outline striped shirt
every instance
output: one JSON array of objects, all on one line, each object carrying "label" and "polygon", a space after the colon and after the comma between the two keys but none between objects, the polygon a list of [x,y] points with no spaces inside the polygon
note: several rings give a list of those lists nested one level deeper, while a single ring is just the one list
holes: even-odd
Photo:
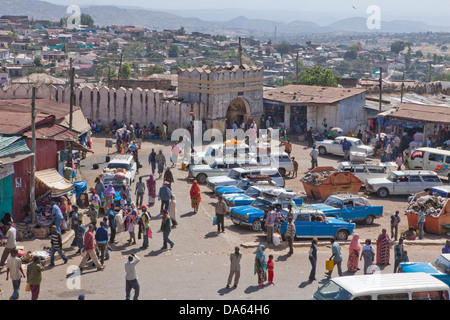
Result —
[{"label": "striped shirt", "polygon": [[62,243],[61,234],[57,231],[55,231],[55,232],[51,234],[51,244],[53,248],[57,249],[61,249],[62,247]]}]

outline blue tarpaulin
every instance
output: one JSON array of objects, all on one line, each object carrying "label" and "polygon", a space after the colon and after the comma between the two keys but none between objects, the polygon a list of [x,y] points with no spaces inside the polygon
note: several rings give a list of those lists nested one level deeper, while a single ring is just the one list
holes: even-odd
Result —
[{"label": "blue tarpaulin", "polygon": [[72,182],[75,187],[75,190],[71,192],[74,193],[75,193],[77,198],[84,192],[87,190],[87,181],[83,180],[81,181],[74,181]]}]

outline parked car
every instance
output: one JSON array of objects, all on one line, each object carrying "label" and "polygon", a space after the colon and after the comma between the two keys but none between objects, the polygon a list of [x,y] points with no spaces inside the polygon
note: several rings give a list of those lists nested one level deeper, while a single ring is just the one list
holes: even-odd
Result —
[{"label": "parked car", "polygon": [[[109,169],[125,169],[126,171],[125,175],[127,184],[130,185],[135,179],[137,169],[137,165],[134,159],[133,155],[116,155],[108,164],[106,168]],[[106,174],[103,174],[102,179],[105,184],[109,183],[114,178],[105,178]]]},{"label": "parked car", "polygon": [[[304,206],[300,207],[295,207],[293,211],[295,215],[293,219],[296,230],[296,238],[311,238],[315,237],[320,238],[334,238],[337,240],[347,240],[348,236],[352,234],[355,227],[355,223],[350,223],[338,218],[327,217],[323,212],[311,206]],[[282,214],[285,220],[281,225],[280,231],[281,232],[283,239],[287,229],[287,211],[283,209]]]},{"label": "parked car", "polygon": [[364,153],[368,155],[373,155],[373,146],[364,145],[360,139],[353,137],[349,137],[341,136],[334,139],[335,140],[331,140],[315,141],[315,145],[320,155],[324,155],[328,153],[339,155],[344,155],[342,148],[342,143],[344,140],[344,138],[351,143],[350,151],[355,152],[360,152]]},{"label": "parked car", "polygon": [[[256,198],[261,196],[265,194],[272,195],[276,192],[285,193],[289,192],[289,193],[293,192],[280,187],[278,187],[268,184],[258,184],[249,187],[244,193],[239,193],[229,194],[224,197],[224,200],[229,208],[237,206],[250,205]],[[297,206],[301,206],[303,202],[303,198],[298,198],[294,197],[293,200]]]},{"label": "parked car", "polygon": [[284,152],[280,153],[273,153],[269,154],[263,153],[249,153],[249,157],[256,159],[258,165],[263,166],[268,166],[277,167],[281,175],[285,176],[287,172],[291,172],[295,169],[292,161],[288,154]]},{"label": "parked car", "polygon": [[216,188],[220,186],[230,186],[237,185],[241,180],[246,178],[252,175],[252,178],[265,179],[271,179],[273,183],[277,186],[284,187],[285,183],[284,179],[279,172],[277,168],[269,167],[254,167],[242,166],[244,167],[235,168],[231,170],[227,176],[223,176],[207,178],[206,180],[208,188],[212,191],[215,191]]},{"label": "parked car", "polygon": [[[240,144],[234,145],[216,144],[212,144],[208,145],[205,149],[199,152],[195,152],[195,157],[192,155],[191,160],[189,166],[196,164],[210,164],[218,159],[224,160],[228,156],[226,155],[231,155],[237,158],[246,158],[241,155],[248,155],[250,151],[250,147],[246,144],[242,142],[238,143]],[[195,161],[200,161],[196,163]]]},{"label": "parked car", "polygon": [[400,267],[399,272],[411,273],[422,272],[427,273],[431,275],[445,283],[450,286],[450,254],[441,254],[435,261],[430,263],[426,262],[406,262],[400,263]]},{"label": "parked car", "polygon": [[444,176],[450,179],[450,150],[443,150],[441,149],[424,147],[416,149],[410,156],[409,163],[409,167],[412,169],[416,169],[431,170],[436,172],[440,176]]},{"label": "parked car", "polygon": [[437,186],[441,186],[442,182],[436,173],[432,171],[421,171],[408,170],[404,171],[396,171],[392,172],[385,178],[368,179],[366,183],[366,192],[375,193],[381,198],[385,198],[390,195],[405,195],[414,194],[431,188]]},{"label": "parked car", "polygon": [[398,166],[395,162],[366,163],[354,163],[346,161],[347,162],[340,162],[337,169],[344,171],[352,172],[356,176],[364,182],[368,179],[377,178],[382,178],[387,177],[390,172],[397,170]]},{"label": "parked car", "polygon": [[192,165],[189,168],[188,178],[194,178],[197,182],[201,184],[205,184],[208,178],[212,177],[225,176],[229,174],[232,169],[240,167],[242,165],[249,165],[253,164],[256,165],[256,160],[250,158],[250,164],[244,159],[235,159],[230,163],[228,163],[221,158],[217,158],[214,162],[209,165],[208,164]]},{"label": "parked car", "polygon": [[383,216],[383,206],[372,206],[367,199],[359,194],[348,193],[339,194],[334,194],[327,198],[323,204],[315,204],[311,205],[324,213],[326,216],[331,217],[341,218],[346,221],[354,221],[359,220],[364,221],[366,225],[371,225],[375,219]]}]

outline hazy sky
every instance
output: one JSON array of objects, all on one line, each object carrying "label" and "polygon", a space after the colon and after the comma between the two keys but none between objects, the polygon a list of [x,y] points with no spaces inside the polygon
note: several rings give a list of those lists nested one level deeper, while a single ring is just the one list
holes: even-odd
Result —
[{"label": "hazy sky", "polygon": [[[376,5],[380,7],[381,14],[386,20],[403,19],[417,20],[418,18],[422,17],[430,22],[430,18],[446,18],[447,20],[450,15],[450,0],[274,0],[167,0],[163,1],[159,0],[47,0],[45,1],[63,5],[104,5],[127,6],[135,6],[163,10],[216,9],[238,8],[247,10],[252,9],[267,10],[309,12],[316,12],[322,15],[335,15],[338,19],[350,16],[368,16],[367,9],[370,5]],[[307,14],[306,17],[299,16],[300,19],[307,20]],[[237,9],[236,15],[240,15]]]}]

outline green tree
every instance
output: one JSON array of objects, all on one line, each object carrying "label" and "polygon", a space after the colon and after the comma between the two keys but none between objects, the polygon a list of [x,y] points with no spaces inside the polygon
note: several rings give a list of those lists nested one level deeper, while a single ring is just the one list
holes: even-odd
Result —
[{"label": "green tree", "polygon": [[335,70],[338,75],[342,76],[346,74],[350,73],[351,69],[351,65],[349,62],[345,61],[340,61],[342,62],[337,63],[335,67]]},{"label": "green tree", "polygon": [[391,52],[398,54],[406,48],[406,43],[403,41],[399,40],[394,42],[391,44]]},{"label": "green tree", "polygon": [[282,55],[282,56],[291,52],[291,47],[290,43],[286,41],[282,41],[281,43],[275,46],[276,49],[279,54]]},{"label": "green tree", "polygon": [[332,71],[319,66],[314,66],[316,67],[309,68],[301,72],[299,79],[301,84],[308,85],[320,86],[337,87],[337,78]]},{"label": "green tree", "polygon": [[81,14],[80,21],[81,25],[85,25],[91,28],[95,27],[94,26],[94,20],[90,15],[86,14]]},{"label": "green tree", "polygon": [[174,33],[177,35],[185,35],[186,33],[184,28],[183,26]]},{"label": "green tree", "polygon": [[160,74],[164,73],[164,69],[161,66],[157,65],[151,65],[145,70],[144,74],[147,76],[149,76],[153,74]]},{"label": "green tree", "polygon": [[171,58],[175,58],[179,56],[179,49],[177,45],[171,45],[168,51],[168,56]]},{"label": "green tree", "polygon": [[36,56],[33,62],[34,66],[39,67],[43,67],[42,58],[40,56]]},{"label": "green tree", "polygon": [[114,54],[118,52],[119,46],[120,45],[116,42],[111,42],[108,46],[107,51],[110,53],[114,53]]},{"label": "green tree", "polygon": [[127,80],[131,78],[132,67],[129,61],[125,61],[122,65],[120,74],[120,78],[126,80]]}]

